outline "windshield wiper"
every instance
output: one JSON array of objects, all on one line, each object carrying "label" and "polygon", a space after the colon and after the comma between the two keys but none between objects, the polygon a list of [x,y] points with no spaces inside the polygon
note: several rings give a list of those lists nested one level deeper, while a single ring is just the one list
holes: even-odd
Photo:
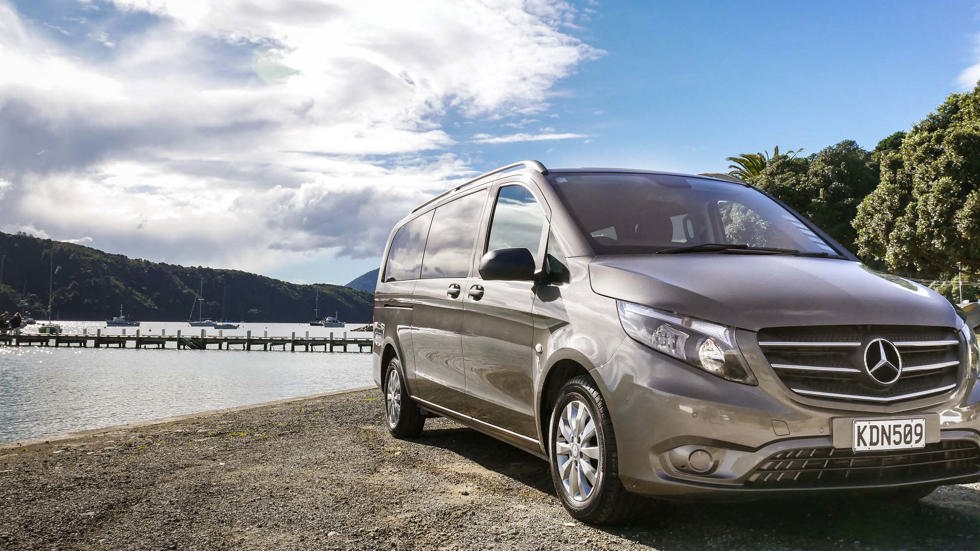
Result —
[{"label": "windshield wiper", "polygon": [[749,248],[747,244],[734,244],[712,243],[702,243],[702,244],[658,250],[655,254],[672,254],[702,252],[721,252],[733,250],[745,250]]},{"label": "windshield wiper", "polygon": [[807,252],[793,249],[766,247],[751,247],[746,244],[705,243],[701,244],[660,250],[655,254],[674,254],[704,252],[722,252],[770,254],[792,255],[796,256],[830,258],[844,258],[840,255],[826,252]]}]

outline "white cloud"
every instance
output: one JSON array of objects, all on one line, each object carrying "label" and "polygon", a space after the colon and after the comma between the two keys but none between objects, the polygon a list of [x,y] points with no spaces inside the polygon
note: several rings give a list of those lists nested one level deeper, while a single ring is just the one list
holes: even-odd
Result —
[{"label": "white cloud", "polygon": [[958,77],[957,81],[962,90],[970,90],[976,86],[980,80],[980,62],[979,62],[963,70]]},{"label": "white cloud", "polygon": [[[161,20],[134,29],[114,28],[111,35],[92,18],[74,20],[80,35],[105,45],[99,54],[81,52],[36,33],[11,6],[0,0],[0,148],[9,154],[0,165],[0,220],[58,236],[85,235],[107,250],[152,259],[269,271],[323,250],[340,257],[360,258],[378,255],[392,223],[417,202],[470,170],[452,151],[457,142],[447,121],[515,118],[522,126],[535,112],[546,116],[555,83],[601,53],[573,36],[577,11],[559,0],[472,0],[367,1],[336,4],[315,1],[115,0],[110,4],[88,3],[103,13],[118,8],[117,19],[147,13]],[[483,143],[581,138],[585,135],[552,133],[481,137]]]},{"label": "white cloud", "polygon": [[957,77],[957,82],[960,88],[965,91],[972,90],[980,81],[980,35],[975,37],[974,57],[977,59],[977,62],[963,70]]},{"label": "white cloud", "polygon": [[96,31],[98,32],[89,33],[87,37],[101,44],[106,47],[110,48],[114,48],[115,44],[110,38],[108,34],[104,31]]},{"label": "white cloud", "polygon": [[3,233],[15,234],[22,233],[43,239],[50,239],[50,237],[44,230],[37,228],[32,225],[8,224],[4,224],[0,229]]},{"label": "white cloud", "polygon": [[477,134],[472,137],[473,143],[499,144],[525,142],[550,141],[558,140],[579,139],[589,138],[587,134],[569,133],[562,133],[546,132],[537,134],[521,133],[495,136],[488,134]]},{"label": "white cloud", "polygon": [[84,237],[63,240],[63,242],[71,243],[81,245],[89,245],[93,243],[94,239],[85,235]]}]

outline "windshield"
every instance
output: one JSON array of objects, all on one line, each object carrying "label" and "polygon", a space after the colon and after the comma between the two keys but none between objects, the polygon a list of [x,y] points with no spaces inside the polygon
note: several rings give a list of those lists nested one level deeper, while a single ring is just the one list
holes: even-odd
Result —
[{"label": "windshield", "polygon": [[747,186],[701,178],[661,174],[555,172],[548,176],[566,207],[598,254],[619,254],[664,252],[788,252],[839,257],[839,252],[810,229],[794,215],[762,193]]}]

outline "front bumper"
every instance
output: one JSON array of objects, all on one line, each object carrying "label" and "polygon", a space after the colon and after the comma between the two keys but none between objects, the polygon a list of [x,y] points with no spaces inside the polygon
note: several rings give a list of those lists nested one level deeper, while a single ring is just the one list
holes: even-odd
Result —
[{"label": "front bumper", "polygon": [[[619,453],[619,476],[626,488],[636,493],[671,498],[725,497],[740,498],[780,494],[883,489],[980,481],[980,402],[980,387],[975,380],[964,386],[946,402],[910,411],[908,403],[884,408],[847,410],[847,403],[824,408],[801,403],[773,383],[773,378],[762,376],[758,387],[725,381],[626,339],[611,360],[593,373],[603,390],[612,419]],[[926,450],[894,452],[854,452],[846,447],[847,438],[834,438],[835,418],[839,432],[851,419],[906,418],[910,416],[931,418]],[[767,368],[752,366],[757,375]]]}]

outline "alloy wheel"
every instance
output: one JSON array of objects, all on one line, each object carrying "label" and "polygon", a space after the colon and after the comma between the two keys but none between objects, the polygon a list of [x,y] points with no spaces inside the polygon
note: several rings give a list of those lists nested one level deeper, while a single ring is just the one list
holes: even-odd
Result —
[{"label": "alloy wheel", "polygon": [[401,411],[401,386],[400,377],[397,369],[390,369],[389,372],[386,390],[386,411],[387,421],[390,427],[395,427],[398,423]]},{"label": "alloy wheel", "polygon": [[601,481],[601,448],[594,418],[588,406],[581,400],[572,400],[565,405],[559,420],[555,437],[555,454],[560,478],[566,495],[574,501],[581,502],[587,501]]}]

